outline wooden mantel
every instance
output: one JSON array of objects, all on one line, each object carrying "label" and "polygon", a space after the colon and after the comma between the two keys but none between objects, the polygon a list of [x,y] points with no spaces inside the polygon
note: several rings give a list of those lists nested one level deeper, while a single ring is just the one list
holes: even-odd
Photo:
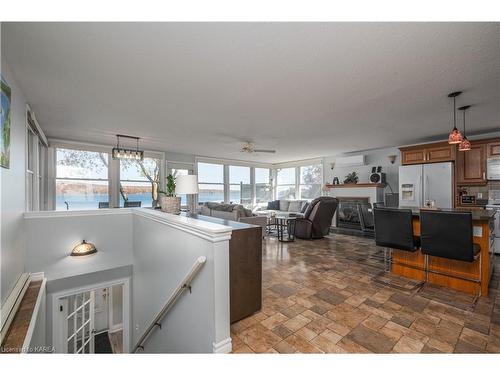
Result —
[{"label": "wooden mantel", "polygon": [[355,184],[340,184],[336,185],[332,184],[326,184],[325,187],[329,189],[338,188],[365,188],[369,187],[378,188],[385,188],[386,185],[381,183],[359,183]]}]

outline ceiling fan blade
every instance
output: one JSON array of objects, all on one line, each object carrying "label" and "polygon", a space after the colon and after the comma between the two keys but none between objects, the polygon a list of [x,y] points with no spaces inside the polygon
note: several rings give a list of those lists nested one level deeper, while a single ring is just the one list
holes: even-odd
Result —
[{"label": "ceiling fan blade", "polygon": [[253,152],[266,153],[276,153],[276,150],[272,150],[258,149],[254,149]]}]

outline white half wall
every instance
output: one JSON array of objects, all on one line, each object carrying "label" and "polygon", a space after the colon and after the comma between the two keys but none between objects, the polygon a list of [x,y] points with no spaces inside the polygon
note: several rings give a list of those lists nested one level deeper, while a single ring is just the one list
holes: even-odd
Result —
[{"label": "white half wall", "polygon": [[[205,256],[207,261],[192,283],[192,293],[185,292],[163,321],[163,329],[155,331],[145,345],[145,352],[160,353],[198,353],[229,352],[231,348],[229,307],[229,240],[233,229],[225,226],[142,208],[127,209],[107,209],[83,211],[54,211],[25,213],[25,235],[27,243],[27,258],[26,267],[29,272],[43,272],[47,280],[47,303],[51,306],[54,292],[87,286],[96,277],[102,278],[128,266],[132,268],[132,279],[131,340],[130,345],[132,349],[149,324],[190,269],[198,257]],[[88,256],[70,257],[71,249],[83,239],[95,244],[99,252]],[[52,311],[47,307],[47,343],[51,344]]]},{"label": "white half wall", "polygon": [[229,282],[229,248],[230,228],[221,226],[214,227],[219,233],[196,235],[177,229],[168,223],[161,221],[162,213],[142,211],[148,215],[134,215],[134,257],[133,280],[133,342],[136,343],[154,317],[162,308],[166,301],[200,256],[205,256],[207,261],[192,283],[192,292],[184,292],[162,323],[162,328],[155,331],[146,343],[144,349],[145,353],[212,353],[225,344],[223,351],[230,351]]}]

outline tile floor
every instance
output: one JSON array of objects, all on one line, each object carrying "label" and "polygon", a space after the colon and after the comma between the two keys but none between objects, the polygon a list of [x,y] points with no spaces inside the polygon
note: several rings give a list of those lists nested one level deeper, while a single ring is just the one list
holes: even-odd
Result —
[{"label": "tile floor", "polygon": [[[500,353],[500,278],[498,270],[493,276],[490,297],[480,298],[475,307],[471,308],[472,296],[430,285],[426,286],[416,294],[411,289],[416,282],[399,277],[381,274],[382,266],[380,249],[376,248],[372,239],[333,234],[324,239],[312,241],[297,240],[291,243],[280,243],[274,238],[266,238],[263,249],[263,307],[261,311],[232,325],[233,352],[238,353]],[[396,288],[384,285],[384,280],[400,286]],[[500,270],[500,256],[495,264]]]}]

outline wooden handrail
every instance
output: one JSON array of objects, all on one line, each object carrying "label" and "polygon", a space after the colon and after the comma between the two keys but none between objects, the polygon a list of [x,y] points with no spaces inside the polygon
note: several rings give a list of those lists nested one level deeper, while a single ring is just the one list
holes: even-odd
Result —
[{"label": "wooden handrail", "polygon": [[200,256],[196,261],[191,269],[174,291],[169,298],[159,313],[155,317],[139,340],[132,353],[136,353],[139,349],[144,350],[144,345],[147,340],[153,331],[155,327],[161,327],[161,322],[165,316],[168,312],[185,290],[191,290],[191,283],[194,278],[199,272],[203,266],[206,262],[206,256]]}]

